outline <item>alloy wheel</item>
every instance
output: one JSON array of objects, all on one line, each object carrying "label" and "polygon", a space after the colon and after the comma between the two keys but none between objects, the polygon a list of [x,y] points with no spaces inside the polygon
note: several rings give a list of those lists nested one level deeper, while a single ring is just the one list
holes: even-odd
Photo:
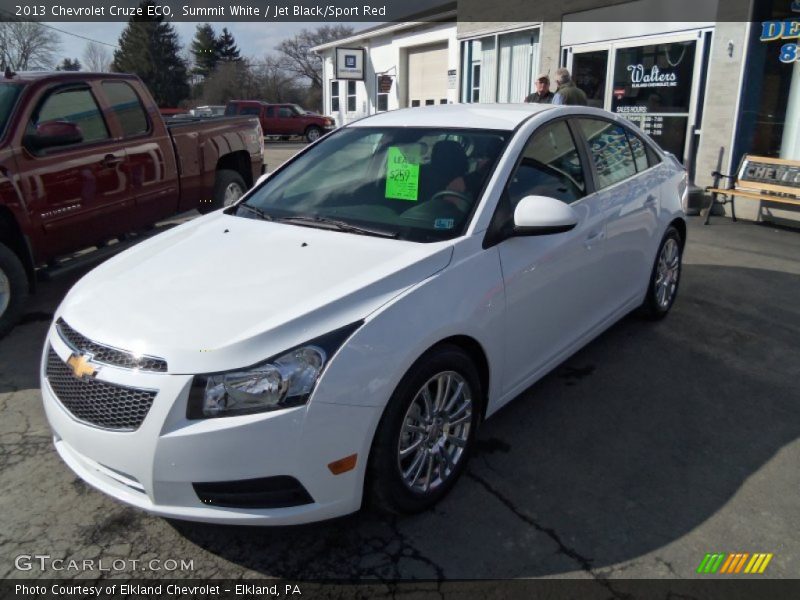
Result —
[{"label": "alloy wheel", "polygon": [[436,490],[451,478],[464,455],[471,431],[473,404],[472,391],[465,378],[455,371],[444,371],[433,376],[418,390],[407,411],[401,429],[397,449],[397,462],[404,485],[411,491],[424,494]]},{"label": "alloy wheel", "polygon": [[231,205],[244,195],[244,191],[239,184],[235,182],[231,182],[225,189],[223,202],[226,207]]},{"label": "alloy wheel", "polygon": [[10,303],[11,295],[11,287],[9,277],[0,269],[0,316],[2,316],[7,310]]},{"label": "alloy wheel", "polygon": [[658,260],[657,275],[654,287],[655,299],[660,309],[664,310],[669,307],[674,297],[677,287],[680,271],[680,250],[678,242],[673,238],[667,239],[662,248]]}]

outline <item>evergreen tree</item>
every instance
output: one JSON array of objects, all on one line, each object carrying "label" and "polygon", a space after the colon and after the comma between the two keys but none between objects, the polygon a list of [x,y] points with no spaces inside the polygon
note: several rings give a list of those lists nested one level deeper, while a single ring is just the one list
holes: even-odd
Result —
[{"label": "evergreen tree", "polygon": [[217,45],[219,60],[225,62],[237,62],[241,61],[240,52],[235,42],[233,35],[224,27],[217,41]]},{"label": "evergreen tree", "polygon": [[193,73],[208,77],[214,70],[220,58],[219,53],[218,41],[214,29],[209,23],[197,26],[195,37],[191,44],[191,51],[194,57],[195,66],[192,71]]},{"label": "evergreen tree", "polygon": [[113,71],[137,74],[149,89],[159,106],[174,107],[189,96],[189,87],[187,81],[187,66],[179,54],[180,48],[178,35],[172,25],[163,22],[163,16],[147,16],[147,7],[155,4],[150,0],[144,0],[140,5],[144,16],[136,16],[131,18],[120,36],[118,49],[114,51]]},{"label": "evergreen tree", "polygon": [[77,58],[73,59],[68,58],[64,58],[63,60],[56,68],[57,71],[80,71],[82,67],[78,59]]}]

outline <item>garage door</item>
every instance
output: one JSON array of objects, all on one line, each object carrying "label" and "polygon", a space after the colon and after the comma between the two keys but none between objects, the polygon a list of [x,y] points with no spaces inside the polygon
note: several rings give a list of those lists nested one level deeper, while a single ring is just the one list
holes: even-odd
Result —
[{"label": "garage door", "polygon": [[420,106],[447,103],[448,63],[448,51],[447,44],[408,49],[408,58],[409,106]]}]

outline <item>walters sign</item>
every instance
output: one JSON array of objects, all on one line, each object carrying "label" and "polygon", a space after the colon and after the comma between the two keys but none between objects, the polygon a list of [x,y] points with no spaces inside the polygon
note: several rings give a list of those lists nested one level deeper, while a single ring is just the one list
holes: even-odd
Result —
[{"label": "walters sign", "polygon": [[627,65],[627,68],[630,74],[631,82],[633,88],[661,87],[673,87],[677,86],[678,77],[674,71],[668,72],[662,72],[657,65],[653,65],[648,71],[642,64]]}]

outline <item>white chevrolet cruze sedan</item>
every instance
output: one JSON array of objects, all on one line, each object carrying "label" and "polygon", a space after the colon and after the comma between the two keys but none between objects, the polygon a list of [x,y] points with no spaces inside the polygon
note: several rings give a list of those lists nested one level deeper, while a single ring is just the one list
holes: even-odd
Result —
[{"label": "white chevrolet cruze sedan", "polygon": [[165,517],[232,524],[292,524],[334,517],[358,510],[365,497],[384,510],[405,513],[429,508],[452,488],[466,464],[481,422],[615,322],[638,307],[654,318],[665,316],[676,298],[686,231],[682,201],[687,186],[684,168],[627,121],[591,108],[538,105],[447,105],[394,111],[359,120],[311,145],[262,181],[236,204],[179,226],[122,253],[90,272],[72,288],[58,309],[43,351],[41,373],[44,404],[59,455],[83,480],[119,500]]}]

